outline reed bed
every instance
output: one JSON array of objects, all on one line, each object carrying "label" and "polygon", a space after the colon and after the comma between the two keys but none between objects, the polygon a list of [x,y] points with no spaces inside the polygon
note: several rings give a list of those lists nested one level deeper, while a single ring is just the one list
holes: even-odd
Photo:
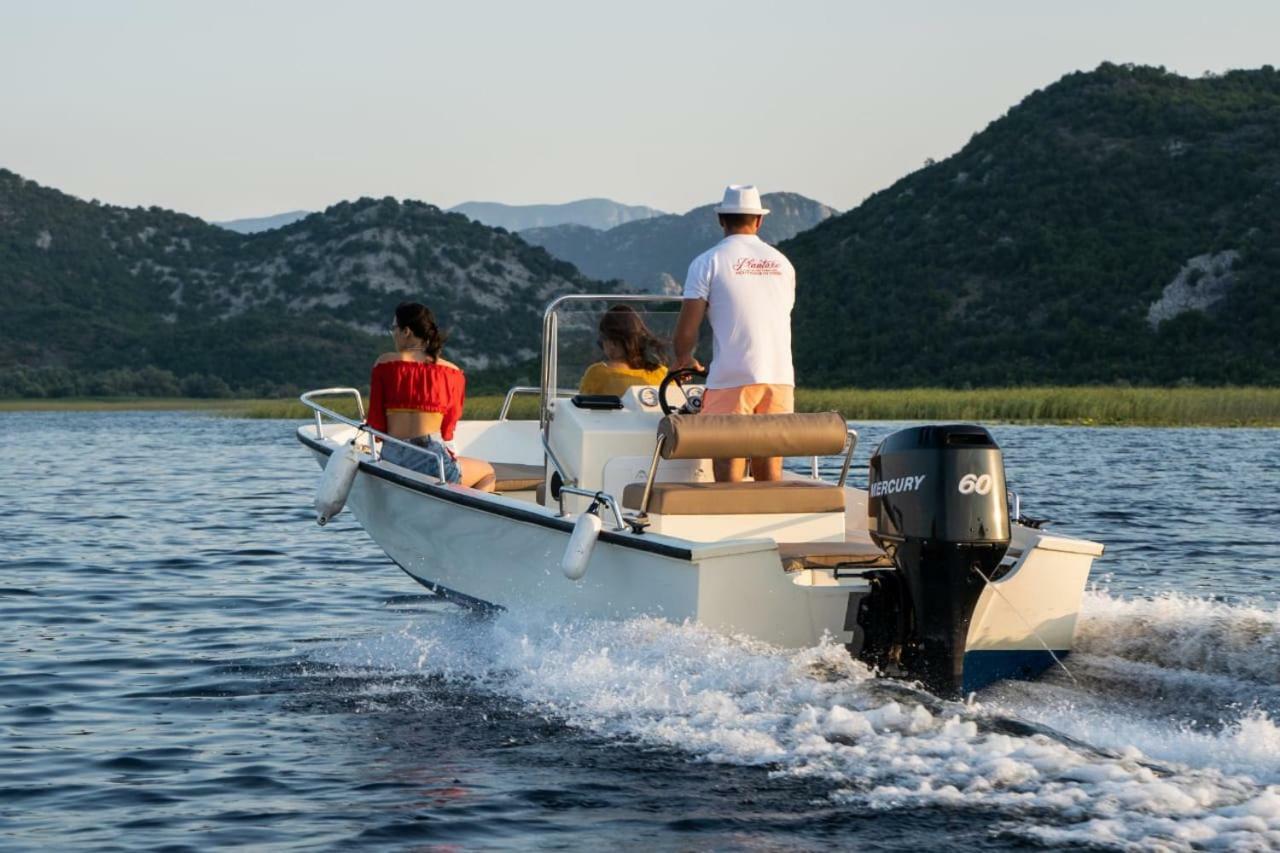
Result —
[{"label": "reed bed", "polygon": [[[1242,387],[1218,388],[1130,388],[1107,386],[1103,387],[1035,387],[958,390],[937,388],[889,390],[838,389],[798,389],[796,401],[798,411],[838,411],[850,421],[893,420],[919,421],[942,420],[984,422],[1150,426],[1280,426],[1280,388]],[[228,400],[130,398],[78,399],[0,400],[0,411],[32,410],[53,411],[195,410],[237,417],[298,420],[311,418],[311,411],[295,400]],[[499,394],[469,397],[463,417],[474,419],[495,419],[504,399]],[[526,420],[537,416],[537,399],[529,395],[515,398],[510,417]],[[357,414],[350,398],[333,398],[328,405],[351,418]]]},{"label": "reed bed", "polygon": [[1095,425],[1171,426],[1280,426],[1280,388],[1129,388],[1107,387],[1033,387],[960,390],[935,388],[892,390],[830,389],[800,389],[797,393],[797,409],[803,411],[839,410],[848,420],[938,420]]}]

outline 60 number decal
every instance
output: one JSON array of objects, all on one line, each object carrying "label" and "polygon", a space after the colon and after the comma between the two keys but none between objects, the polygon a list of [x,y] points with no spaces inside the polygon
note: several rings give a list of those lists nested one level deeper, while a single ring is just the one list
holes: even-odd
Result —
[{"label": "60 number decal", "polygon": [[976,474],[968,474],[960,479],[958,486],[958,490],[960,494],[968,495],[975,493],[982,496],[989,494],[993,485],[992,477],[988,474],[974,475]]}]

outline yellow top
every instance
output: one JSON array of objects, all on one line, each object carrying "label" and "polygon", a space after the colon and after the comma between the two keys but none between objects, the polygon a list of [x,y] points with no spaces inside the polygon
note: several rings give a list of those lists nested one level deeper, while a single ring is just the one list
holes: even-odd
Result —
[{"label": "yellow top", "polygon": [[663,365],[653,370],[635,369],[624,367],[612,367],[602,361],[590,366],[584,374],[580,383],[579,392],[583,394],[596,394],[621,396],[627,388],[637,385],[646,385],[657,386],[667,374],[667,368]]}]

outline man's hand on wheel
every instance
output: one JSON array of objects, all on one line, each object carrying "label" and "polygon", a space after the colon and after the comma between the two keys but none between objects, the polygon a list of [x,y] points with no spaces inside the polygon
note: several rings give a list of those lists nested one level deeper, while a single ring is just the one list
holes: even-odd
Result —
[{"label": "man's hand on wheel", "polygon": [[690,356],[682,360],[677,360],[676,364],[672,368],[676,370],[691,367],[696,370],[701,371],[705,371],[705,367],[695,358]]}]

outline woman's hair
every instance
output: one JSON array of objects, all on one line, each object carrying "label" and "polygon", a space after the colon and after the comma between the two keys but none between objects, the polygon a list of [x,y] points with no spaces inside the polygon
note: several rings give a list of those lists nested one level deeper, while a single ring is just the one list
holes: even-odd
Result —
[{"label": "woman's hair", "polygon": [[615,305],[607,310],[600,320],[599,329],[601,340],[614,342],[623,349],[625,362],[632,369],[654,370],[665,364],[665,343],[648,328],[640,314],[627,305]]},{"label": "woman's hair", "polygon": [[416,302],[401,302],[395,310],[395,319],[397,326],[408,330],[423,341],[423,350],[434,360],[438,359],[447,335],[438,328],[433,314],[427,306]]}]

